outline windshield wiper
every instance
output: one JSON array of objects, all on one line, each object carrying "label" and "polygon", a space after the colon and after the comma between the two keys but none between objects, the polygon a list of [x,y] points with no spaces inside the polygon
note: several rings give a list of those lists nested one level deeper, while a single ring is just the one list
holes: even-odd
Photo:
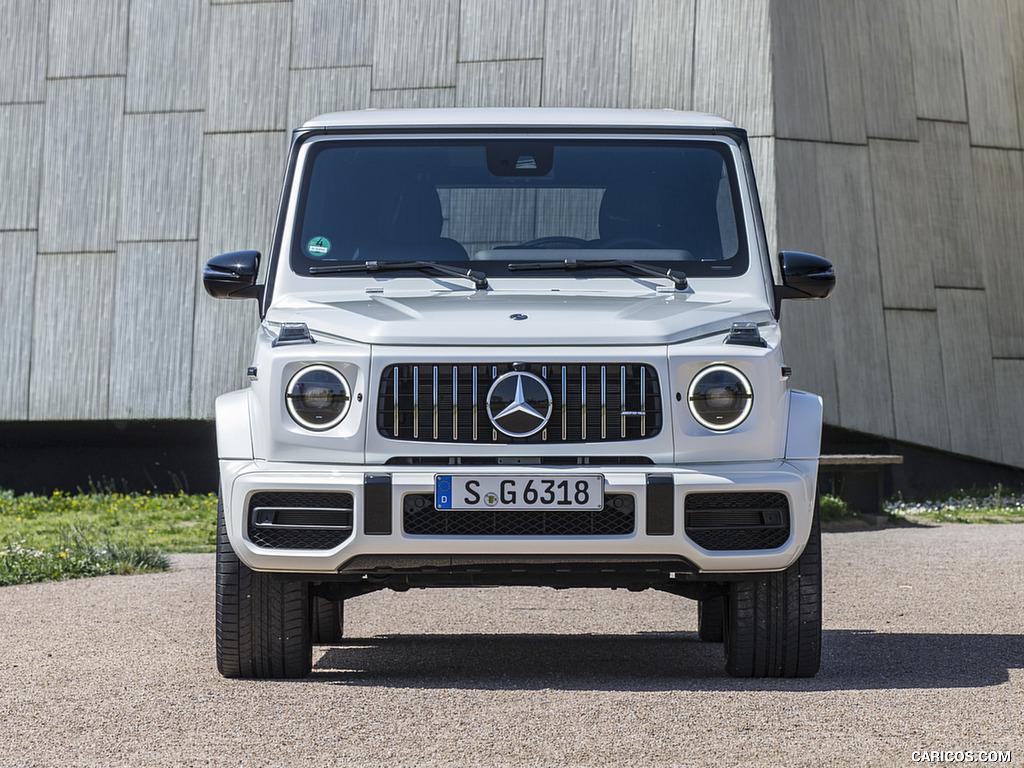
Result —
[{"label": "windshield wiper", "polygon": [[485,272],[469,270],[464,271],[441,264],[423,261],[368,261],[358,263],[323,266],[313,266],[308,269],[311,275],[353,272],[363,272],[370,273],[409,270],[424,272],[432,271],[446,275],[468,279],[474,283],[475,287],[479,290],[488,289],[488,284]]},{"label": "windshield wiper", "polygon": [[685,273],[677,270],[661,270],[636,262],[614,259],[566,259],[562,261],[530,262],[515,262],[508,265],[508,271],[561,269],[568,271],[579,269],[619,269],[625,271],[632,271],[647,275],[666,278],[672,281],[677,290],[685,290],[688,285]]}]

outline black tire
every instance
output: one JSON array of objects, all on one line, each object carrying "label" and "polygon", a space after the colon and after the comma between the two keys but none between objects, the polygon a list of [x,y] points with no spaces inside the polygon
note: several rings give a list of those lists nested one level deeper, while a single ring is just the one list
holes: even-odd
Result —
[{"label": "black tire", "polygon": [[311,609],[311,623],[312,641],[314,645],[329,645],[339,643],[343,638],[343,620],[344,602],[331,600],[319,597],[313,597]]},{"label": "black tire", "polygon": [[308,583],[279,580],[267,573],[253,571],[239,561],[228,540],[222,502],[218,510],[216,581],[216,653],[218,670],[224,677],[275,679],[300,678],[308,675],[312,665],[312,648],[310,626],[310,596]]},{"label": "black tire", "polygon": [[698,637],[702,642],[719,643],[723,642],[724,629],[725,601],[724,595],[720,597],[698,600]]},{"label": "black tire", "polygon": [[733,677],[811,677],[818,671],[820,664],[822,613],[820,510],[816,499],[809,540],[798,561],[784,572],[760,574],[756,580],[733,583],[726,601],[726,619],[724,623],[725,669]]}]

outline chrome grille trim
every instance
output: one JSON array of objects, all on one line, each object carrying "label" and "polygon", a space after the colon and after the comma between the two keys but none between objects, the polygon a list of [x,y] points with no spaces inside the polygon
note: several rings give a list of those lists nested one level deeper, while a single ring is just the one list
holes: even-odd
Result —
[{"label": "chrome grille trim", "polygon": [[413,439],[419,439],[419,366],[413,367]]},{"label": "chrome grille trim", "polygon": [[[473,416],[472,425],[472,440],[475,442],[478,438],[478,368],[474,365],[472,369],[473,398],[472,403],[472,412]],[[396,427],[394,435],[398,436],[398,431]]]},{"label": "chrome grille trim", "polygon": [[563,365],[561,369],[561,386],[562,438],[563,441],[567,440],[567,368]]},{"label": "chrome grille trim", "polygon": [[433,366],[433,388],[432,392],[433,396],[432,414],[433,424],[433,439],[438,440],[438,366]]},{"label": "chrome grille trim", "polygon": [[601,368],[601,439],[605,440],[607,436],[607,395],[606,366],[602,365]]},{"label": "chrome grille trim", "polygon": [[624,365],[620,370],[620,437],[624,439],[626,435],[626,373]]},{"label": "chrome grille trim", "polygon": [[452,439],[457,441],[458,437],[458,370],[456,365],[452,365],[453,399],[453,424]]},{"label": "chrome grille trim", "polygon": [[487,395],[496,379],[514,369],[512,361],[499,364],[450,363],[400,363],[386,366],[379,378],[376,417],[378,432],[387,439],[455,443],[500,444],[570,444],[586,442],[619,442],[646,439],[659,434],[663,423],[663,397],[656,369],[651,364],[631,362],[585,363],[538,362],[521,364],[518,368],[545,380],[552,397],[552,418],[545,429],[526,438],[512,438],[496,431],[487,416],[481,414]]},{"label": "chrome grille trim", "polygon": [[398,369],[397,366],[394,370],[393,387],[394,387],[393,391],[397,394],[394,398],[393,419],[393,429],[395,434],[397,434],[399,429],[399,398],[397,397],[398,387]]},{"label": "chrome grille trim", "polygon": [[584,364],[581,368],[581,399],[582,403],[581,408],[581,426],[582,440],[585,442],[587,438],[587,433],[586,429],[587,423],[587,402],[586,398],[587,390],[586,366]]},{"label": "chrome grille trim", "polygon": [[646,369],[641,368],[640,375],[640,402],[641,420],[640,433],[642,437],[646,435],[646,388],[645,375]]}]

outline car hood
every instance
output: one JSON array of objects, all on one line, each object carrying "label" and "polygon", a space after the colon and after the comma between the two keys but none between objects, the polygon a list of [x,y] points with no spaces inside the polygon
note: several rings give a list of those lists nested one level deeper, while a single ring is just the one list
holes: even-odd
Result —
[{"label": "car hood", "polygon": [[335,295],[278,296],[264,319],[271,331],[284,322],[304,322],[316,338],[334,338],[370,344],[405,345],[532,345],[669,344],[729,330],[733,321],[773,322],[772,312],[746,295],[722,293],[695,293],[691,289],[681,292],[651,292],[636,294],[489,291],[424,293],[406,295],[364,294],[345,299]]}]

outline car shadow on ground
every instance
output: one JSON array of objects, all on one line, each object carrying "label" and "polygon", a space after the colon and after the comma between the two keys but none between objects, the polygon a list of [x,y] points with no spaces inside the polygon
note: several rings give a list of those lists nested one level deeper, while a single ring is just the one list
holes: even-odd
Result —
[{"label": "car shadow on ground", "polygon": [[635,635],[557,634],[528,634],[390,635],[348,640],[342,645],[325,648],[309,679],[337,684],[405,688],[606,690],[621,691],[704,690],[787,690],[802,691],[953,688],[972,688],[998,685],[1009,681],[1009,670],[1024,667],[1024,635],[879,633],[853,630],[829,630],[824,633],[821,671],[813,679],[732,679],[724,673],[722,645],[699,642],[695,632],[643,633]]}]

